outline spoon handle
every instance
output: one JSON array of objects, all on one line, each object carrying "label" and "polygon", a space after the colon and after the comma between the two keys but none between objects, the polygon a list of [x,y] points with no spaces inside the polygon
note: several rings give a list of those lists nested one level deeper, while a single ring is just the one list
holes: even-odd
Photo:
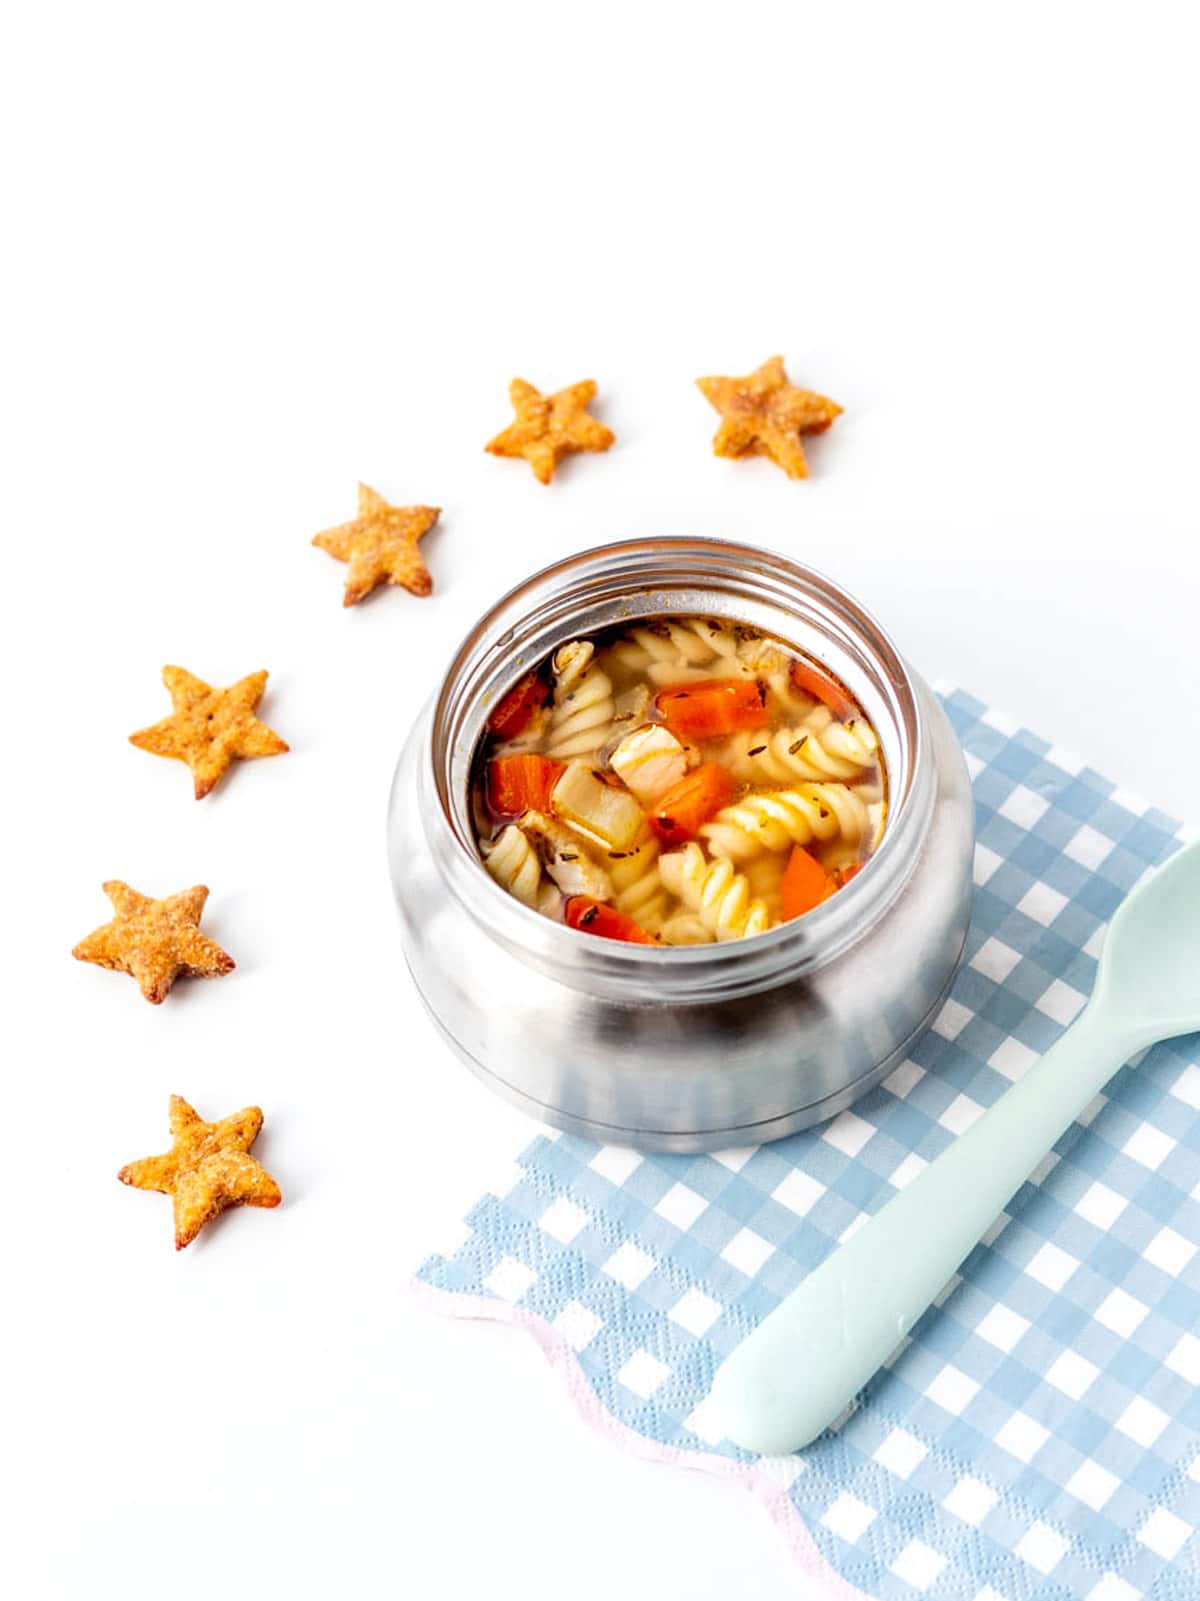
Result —
[{"label": "spoon handle", "polygon": [[802,1448],[835,1419],[881,1366],[950,1279],[1032,1170],[1134,1049],[1093,1001],[1067,1033],[975,1123],[815,1270],[726,1359],[713,1381],[712,1404],[727,1437],[748,1450],[777,1454]]}]

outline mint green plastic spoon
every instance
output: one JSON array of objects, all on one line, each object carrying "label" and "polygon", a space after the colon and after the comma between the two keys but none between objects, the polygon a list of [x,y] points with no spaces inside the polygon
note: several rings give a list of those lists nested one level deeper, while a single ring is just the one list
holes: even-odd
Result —
[{"label": "mint green plastic spoon", "polygon": [[1076,1022],[1044,1056],[958,1139],[817,1268],[721,1365],[710,1394],[714,1413],[727,1438],[749,1450],[775,1454],[802,1448],[838,1417],[927,1309],[1032,1170],[1124,1062],[1145,1046],[1200,1029],[1200,849],[1200,843],[1182,850],[1124,901],[1108,931],[1091,1000]]}]

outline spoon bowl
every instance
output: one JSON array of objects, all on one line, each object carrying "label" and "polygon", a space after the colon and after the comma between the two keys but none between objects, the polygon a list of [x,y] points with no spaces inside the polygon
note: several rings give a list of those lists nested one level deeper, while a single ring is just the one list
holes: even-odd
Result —
[{"label": "spoon bowl", "polygon": [[1101,1006],[1116,1023],[1119,1018],[1142,1036],[1145,1044],[1200,1029],[1200,843],[1181,850],[1126,898],[1112,920],[1101,955],[1091,1006]]}]

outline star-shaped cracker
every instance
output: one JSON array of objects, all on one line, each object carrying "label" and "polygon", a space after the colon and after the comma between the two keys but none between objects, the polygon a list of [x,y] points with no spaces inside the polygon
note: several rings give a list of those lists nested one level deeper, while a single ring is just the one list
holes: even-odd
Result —
[{"label": "star-shaped cracker", "polygon": [[201,933],[198,925],[209,891],[203,884],[159,900],[142,895],[121,881],[107,881],[102,887],[114,906],[115,917],[76,945],[72,953],[77,959],[133,975],[148,1002],[161,1004],[178,976],[223,976],[234,969],[234,960],[213,941]]},{"label": "star-shaped cracker", "polygon": [[312,543],[349,565],[342,604],[346,607],[359,602],[382,582],[401,586],[420,597],[432,593],[432,580],[418,547],[418,541],[437,521],[441,509],[422,505],[395,507],[367,485],[358,484],[358,516],[354,520],[314,535]]},{"label": "star-shaped cracker", "polygon": [[140,749],[186,762],[193,774],[195,798],[202,799],[216,786],[235,759],[271,756],[289,751],[286,741],[253,715],[267,684],[267,671],[254,672],[226,689],[214,688],[181,667],[168,665],[162,669],[162,681],[170,694],[174,709],[169,717],[128,737]]},{"label": "star-shaped cracker", "polygon": [[746,377],[709,377],[697,379],[698,387],[723,418],[713,441],[714,455],[734,458],[764,454],[795,479],[808,477],[808,466],[800,437],[825,432],[844,409],[824,396],[792,385],[788,380],[782,357],[776,355]]},{"label": "star-shaped cracker", "polygon": [[279,1205],[282,1197],[277,1183],[249,1152],[263,1124],[263,1112],[253,1105],[215,1123],[205,1122],[181,1096],[170,1096],[169,1121],[174,1143],[170,1152],[132,1162],[121,1169],[117,1178],[128,1185],[171,1195],[173,1202],[176,1250],[186,1247],[206,1224],[229,1207],[244,1205],[272,1208]]},{"label": "star-shaped cracker", "polygon": [[491,440],[485,448],[494,455],[509,457],[525,457],[540,483],[549,484],[559,461],[566,455],[585,451],[606,452],[616,439],[612,431],[588,414],[586,408],[596,394],[597,386],[593,380],[582,381],[547,396],[521,378],[515,378],[510,385],[509,396],[516,415],[514,422]]}]

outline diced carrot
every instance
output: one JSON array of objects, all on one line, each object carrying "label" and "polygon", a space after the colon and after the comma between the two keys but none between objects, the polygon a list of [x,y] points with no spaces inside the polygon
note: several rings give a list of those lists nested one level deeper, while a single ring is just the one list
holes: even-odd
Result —
[{"label": "diced carrot", "polygon": [[711,762],[700,765],[665,792],[656,803],[649,817],[650,826],[662,843],[671,846],[681,844],[698,833],[701,826],[734,797],[737,787],[729,772],[718,763]]},{"label": "diced carrot", "polygon": [[505,739],[515,738],[525,729],[537,708],[545,703],[549,696],[549,688],[537,672],[530,672],[508,691],[490,715],[487,725],[489,731]]},{"label": "diced carrot", "polygon": [[843,887],[862,870],[864,863],[855,863],[837,869],[831,876],[837,888]]},{"label": "diced carrot", "polygon": [[632,918],[601,901],[581,895],[572,897],[566,902],[565,913],[566,924],[571,928],[601,937],[630,943],[655,944],[653,938]]},{"label": "diced carrot", "polygon": [[564,764],[538,754],[518,754],[492,759],[487,766],[487,798],[491,810],[501,816],[519,816],[528,810],[548,811],[554,785],[565,770]]},{"label": "diced carrot", "polygon": [[656,697],[657,710],[669,729],[679,738],[699,739],[717,737],[762,726],[769,720],[762,692],[757,681],[738,679],[711,679],[663,688]]},{"label": "diced carrot", "polygon": [[781,887],[781,916],[783,921],[789,921],[805,914],[818,905],[832,893],[834,887],[828,873],[815,858],[801,846],[797,845],[793,850],[783,877]]},{"label": "diced carrot", "polygon": [[794,662],[791,669],[791,678],[794,686],[825,704],[839,720],[843,721],[859,713],[855,702],[837,680],[825,669],[812,660],[805,658]]}]

